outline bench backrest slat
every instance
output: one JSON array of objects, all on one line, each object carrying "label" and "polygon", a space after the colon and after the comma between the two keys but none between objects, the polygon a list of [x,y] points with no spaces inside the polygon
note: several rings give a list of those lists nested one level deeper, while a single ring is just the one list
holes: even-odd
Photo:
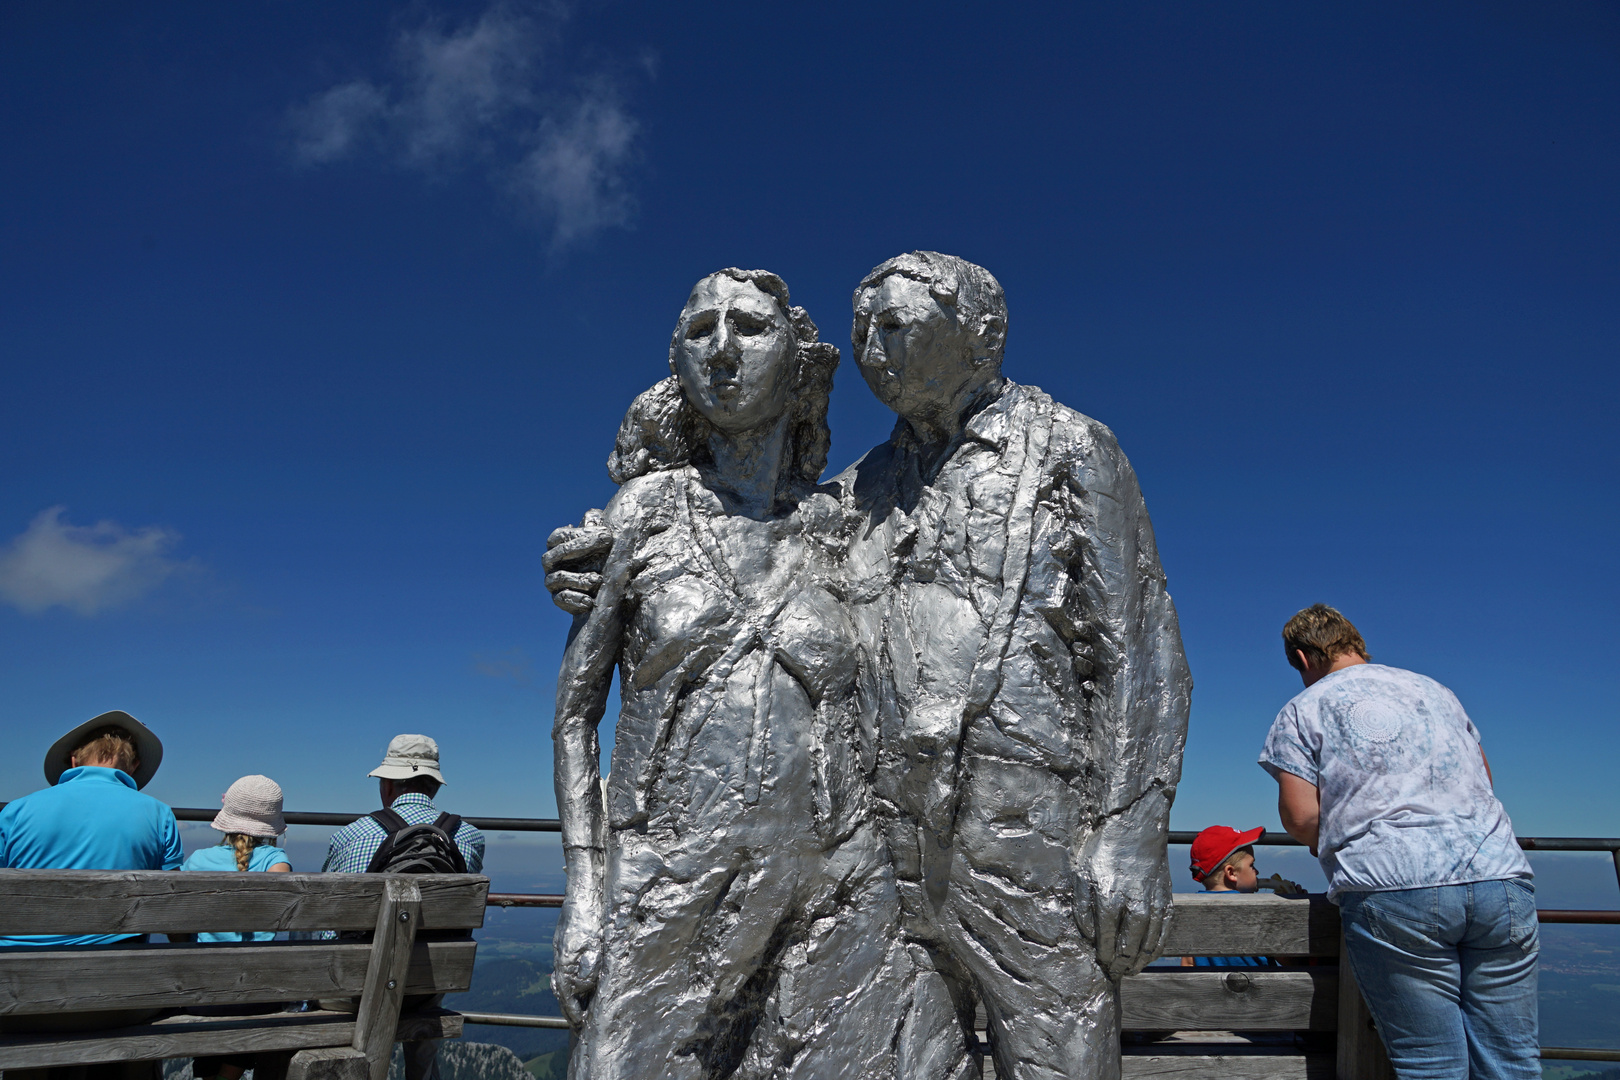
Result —
[{"label": "bench backrest slat", "polygon": [[1209,1031],[1214,1030],[1332,1030],[1336,1027],[1338,1006],[1338,973],[1336,968],[1298,968],[1285,970],[1265,969],[1186,969],[1179,971],[1150,971],[1122,981],[1120,995],[1122,1026],[1127,1030]]},{"label": "bench backrest slat", "polygon": [[[373,949],[368,943],[278,943],[227,945],[148,945],[83,947],[71,949],[17,948],[0,951],[0,1015],[17,1016],[76,1011],[257,1003],[354,996],[361,993]],[[413,946],[404,991],[415,994],[463,991],[472,983],[475,941],[418,942]]]},{"label": "bench backrest slat", "polygon": [[1334,957],[1338,955],[1339,927],[1338,908],[1320,895],[1305,899],[1288,899],[1264,893],[1242,895],[1197,893],[1174,895],[1173,918],[1164,949],[1164,956],[1246,956],[1250,955]]},{"label": "bench backrest slat", "polygon": [[1121,981],[1120,998],[1122,1025],[1126,1030],[1226,1031],[1291,1030],[1334,1031],[1339,1020],[1340,973],[1335,963],[1340,947],[1338,909],[1321,896],[1293,900],[1266,893],[1244,894],[1175,894],[1172,921],[1163,952],[1165,960],[1191,956],[1312,957],[1326,965],[1273,968],[1155,968]]},{"label": "bench backrest slat", "polygon": [[[49,871],[0,869],[0,934],[182,933],[257,930],[372,930],[389,874],[224,873],[141,871]],[[422,898],[421,929],[470,929],[482,926],[489,880],[477,875],[416,875]]]}]

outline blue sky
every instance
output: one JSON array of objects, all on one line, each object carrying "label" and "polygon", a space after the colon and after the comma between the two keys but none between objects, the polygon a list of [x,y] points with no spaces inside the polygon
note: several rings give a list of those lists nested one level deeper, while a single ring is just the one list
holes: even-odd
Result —
[{"label": "blue sky", "polygon": [[178,805],[211,805],[237,775],[268,772],[297,808],[365,811],[376,795],[365,775],[394,732],[427,731],[445,748],[448,805],[467,813],[551,816],[550,695],[568,619],[548,604],[539,562],[547,532],[612,494],[603,463],[631,396],[663,375],[669,331],[693,281],[726,264],[775,269],[845,355],[833,403],[835,468],[887,436],[892,420],[847,362],[850,289],[881,259],[920,246],[975,259],[1001,278],[1011,305],[1006,372],[1111,425],[1142,477],[1197,686],[1176,826],[1275,824],[1275,787],[1253,763],[1266,724],[1299,684],[1280,656],[1280,624],[1306,603],[1333,602],[1360,624],[1376,659],[1430,673],[1455,689],[1485,734],[1500,792],[1522,834],[1617,834],[1617,402],[1620,325],[1620,10],[1611,4],[834,5],[324,4],[280,1],[225,5],[6,4],[0,20],[0,732],[0,799],[38,787],[43,750],[70,725],[115,706],[149,721],[168,748],[151,792]]}]

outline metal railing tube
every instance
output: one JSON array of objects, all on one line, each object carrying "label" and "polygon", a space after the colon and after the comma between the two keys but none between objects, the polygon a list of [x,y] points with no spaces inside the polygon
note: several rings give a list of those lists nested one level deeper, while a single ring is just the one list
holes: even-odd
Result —
[{"label": "metal railing tube", "polygon": [[[482,830],[497,832],[561,832],[559,819],[486,817],[468,816],[464,821]],[[283,814],[288,825],[330,826],[341,827],[367,815],[362,813],[306,812],[288,811]],[[216,809],[175,807],[173,811],[178,821],[211,822],[220,811]]]},{"label": "metal railing tube", "polygon": [[517,1014],[471,1012],[460,1012],[465,1023],[487,1024],[492,1025],[560,1029],[567,1029],[569,1025],[564,1017],[521,1015]]},{"label": "metal railing tube", "polygon": [[1620,1049],[1601,1049],[1546,1047],[1540,1047],[1540,1055],[1541,1059],[1615,1062],[1620,1062]]},{"label": "metal railing tube", "polygon": [[513,907],[561,907],[564,901],[564,896],[560,894],[492,893],[487,896],[486,906]]},{"label": "metal railing tube", "polygon": [[1553,924],[1611,924],[1620,925],[1620,910],[1539,909],[1537,913],[1539,922]]}]

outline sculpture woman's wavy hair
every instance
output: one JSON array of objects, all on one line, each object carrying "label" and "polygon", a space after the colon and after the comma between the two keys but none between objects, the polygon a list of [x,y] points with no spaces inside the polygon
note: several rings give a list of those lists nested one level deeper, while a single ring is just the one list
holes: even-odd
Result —
[{"label": "sculpture woman's wavy hair", "polygon": [[[795,489],[816,484],[825,468],[830,445],[830,431],[827,418],[833,375],[840,359],[837,346],[820,342],[818,329],[803,308],[791,306],[788,288],[778,275],[765,271],[727,268],[717,272],[735,280],[750,283],[774,299],[789,323],[795,344],[795,370],[789,400],[789,422],[784,451],[784,482]],[[646,473],[676,468],[706,460],[712,427],[686,399],[678,378],[673,374],[637,396],[626,413],[607,464],[611,479],[618,485]],[[670,343],[671,370],[683,325],[679,322]]]}]

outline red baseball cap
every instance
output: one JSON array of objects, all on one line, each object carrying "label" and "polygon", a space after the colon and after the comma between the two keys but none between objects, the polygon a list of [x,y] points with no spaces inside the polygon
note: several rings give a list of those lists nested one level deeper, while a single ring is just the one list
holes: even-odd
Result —
[{"label": "red baseball cap", "polygon": [[1201,831],[1191,845],[1191,872],[1195,879],[1201,880],[1207,876],[1237,849],[1251,844],[1265,834],[1265,828],[1256,828],[1242,833],[1228,826],[1212,826]]}]

